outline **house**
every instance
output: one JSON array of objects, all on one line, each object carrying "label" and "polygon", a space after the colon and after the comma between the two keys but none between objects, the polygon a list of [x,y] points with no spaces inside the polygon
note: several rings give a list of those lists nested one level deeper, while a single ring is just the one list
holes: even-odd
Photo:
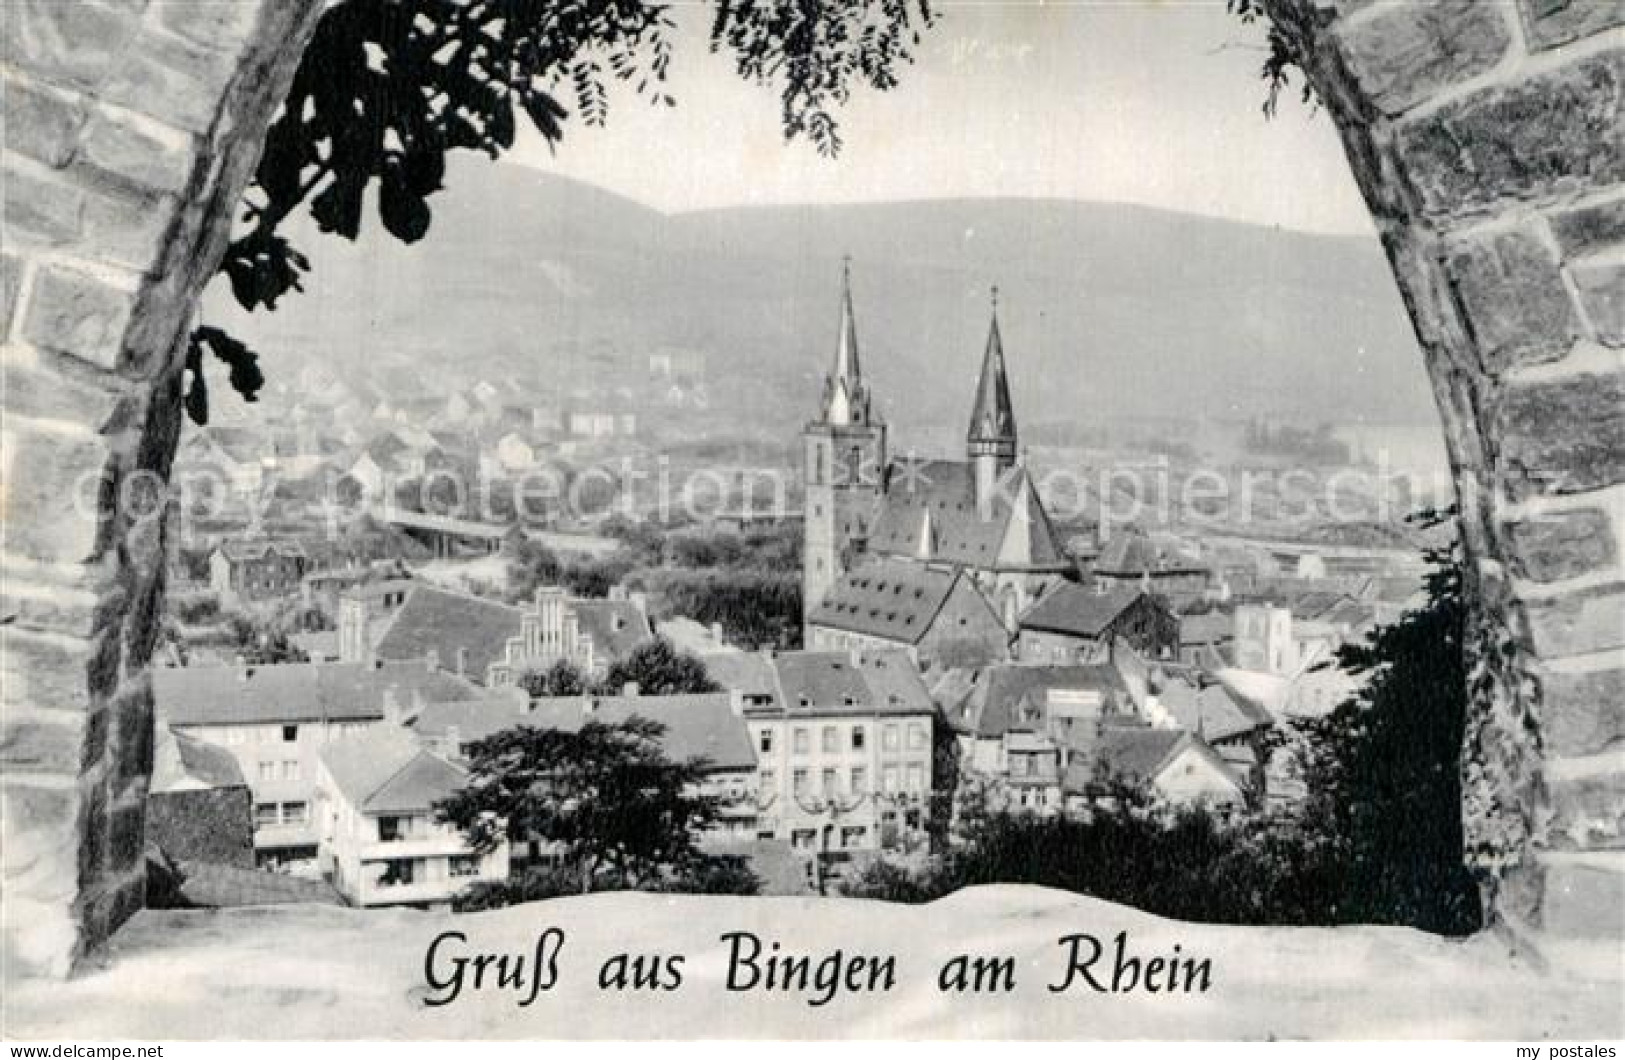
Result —
[{"label": "house", "polygon": [[1173,659],[1178,651],[1180,620],[1161,601],[1140,587],[1114,586],[1099,581],[1090,586],[1061,581],[1020,616],[1016,655],[1023,662],[1104,662],[1115,640],[1121,639],[1148,659]]},{"label": "house", "polygon": [[1178,659],[1183,665],[1206,668],[1210,670],[1229,665],[1234,642],[1234,620],[1230,614],[1218,612],[1183,614],[1179,618],[1179,644]]},{"label": "house", "polygon": [[153,770],[147,796],[146,839],[175,861],[199,862],[253,868],[255,863],[253,796],[235,757],[230,752],[160,726],[155,735]]},{"label": "house", "polygon": [[1114,799],[1124,787],[1172,804],[1201,803],[1217,806],[1242,806],[1248,794],[1241,778],[1201,739],[1187,730],[1139,725],[1101,725],[1092,736],[1078,741],[1061,783],[1069,812],[1082,812],[1097,801]]},{"label": "house", "polygon": [[474,686],[416,661],[393,663],[294,663],[262,667],[228,666],[161,668],[153,670],[153,695],[159,724],[175,729],[176,734],[230,752],[253,794],[254,854],[259,865],[308,865],[316,856],[317,833],[311,813],[317,757],[328,745],[382,723],[388,715],[423,703],[474,696]]},{"label": "house", "polygon": [[613,726],[638,716],[665,726],[659,740],[664,756],[679,763],[703,758],[702,780],[694,794],[717,800],[718,819],[701,839],[708,846],[752,840],[758,835],[758,761],[744,715],[743,699],[737,692],[704,694],[592,696],[535,699],[523,725],[574,731],[591,721]]},{"label": "house", "polygon": [[1131,528],[1112,536],[1106,540],[1087,572],[1087,581],[1112,587],[1136,586],[1167,598],[1173,610],[1182,610],[1191,602],[1202,599],[1209,587],[1210,572],[1207,567],[1155,542],[1143,531]]},{"label": "house", "polygon": [[240,603],[275,598],[297,592],[309,566],[308,554],[297,542],[228,539],[221,542],[211,553],[208,561],[210,586],[224,605],[234,606]]},{"label": "house", "polygon": [[1156,701],[1177,726],[1193,733],[1206,742],[1237,775],[1245,778],[1249,789],[1256,796],[1268,795],[1266,767],[1269,756],[1268,736],[1276,727],[1276,717],[1260,705],[1233,693],[1222,683],[1206,677],[1186,679],[1176,677],[1160,682],[1156,692]]},{"label": "house", "polygon": [[467,778],[465,770],[424,748],[406,731],[390,724],[325,747],[319,756],[315,783],[318,827],[318,863],[321,874],[353,907],[410,906],[421,908],[448,908],[454,895],[473,883],[505,881],[508,874],[508,849],[505,841],[484,852],[474,851],[458,828],[435,819],[434,805],[462,788]]},{"label": "house", "polygon": [[558,587],[541,587],[528,605],[518,607],[417,582],[393,615],[374,621],[365,600],[348,600],[340,615],[340,652],[346,659],[435,660],[435,664],[490,687],[512,683],[527,669],[540,669],[563,659],[591,676],[601,676],[610,666],[653,636],[643,595],[619,592],[606,599],[571,597]]},{"label": "house", "polygon": [[806,639],[809,648],[824,651],[845,651],[852,648],[902,650],[918,666],[976,665],[1008,658],[1009,633],[987,596],[979,590],[972,578],[957,568],[877,558],[844,574],[807,616]]},{"label": "house", "polygon": [[711,672],[716,680],[744,678],[747,687],[735,689],[757,759],[758,838],[787,840],[804,856],[821,854],[836,862],[877,850],[911,851],[923,844],[933,784],[933,729],[935,709],[916,668],[906,651],[798,651],[760,657],[772,682],[763,688],[763,671],[734,662],[729,655],[715,658],[729,661]]}]

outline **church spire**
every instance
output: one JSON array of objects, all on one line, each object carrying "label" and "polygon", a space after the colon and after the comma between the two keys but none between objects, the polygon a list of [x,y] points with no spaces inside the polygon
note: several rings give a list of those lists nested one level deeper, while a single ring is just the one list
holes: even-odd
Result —
[{"label": "church spire", "polygon": [[862,379],[850,282],[850,256],[843,258],[842,287],[842,317],[834,370],[827,380],[824,407],[824,421],[834,425],[866,424],[869,418],[868,395]]},{"label": "church spire", "polygon": [[992,316],[989,334],[967,438],[969,456],[973,459],[991,456],[1001,468],[1014,463],[1017,452],[1017,430],[1011,402],[997,314],[998,289],[995,285],[992,289]]}]

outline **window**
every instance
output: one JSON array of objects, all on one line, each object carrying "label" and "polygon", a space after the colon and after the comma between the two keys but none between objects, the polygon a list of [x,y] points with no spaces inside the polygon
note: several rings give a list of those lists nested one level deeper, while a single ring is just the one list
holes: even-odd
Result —
[{"label": "window", "polygon": [[851,748],[854,750],[862,750],[865,746],[865,728],[861,725],[856,725],[851,731]]},{"label": "window", "polygon": [[454,855],[449,858],[448,865],[448,875],[453,878],[465,878],[478,875],[479,867],[477,859],[470,855]]},{"label": "window", "polygon": [[900,746],[900,737],[898,725],[888,723],[883,730],[883,749],[890,751],[898,750]]},{"label": "window", "polygon": [[827,768],[822,771],[822,792],[827,795],[837,794],[839,791],[838,775],[836,770],[832,768]]},{"label": "window", "polygon": [[389,842],[398,841],[406,837],[409,830],[409,819],[404,817],[387,816],[379,818],[378,823],[379,838],[381,842]]},{"label": "window", "polygon": [[773,770],[764,769],[759,772],[759,791],[763,793],[768,793],[773,791],[776,783],[776,776]]},{"label": "window", "polygon": [[275,780],[276,774],[276,763],[272,761],[260,761],[257,766],[257,773],[259,781],[271,781]]},{"label": "window", "polygon": [[256,827],[276,826],[279,822],[278,803],[259,803],[254,806],[254,823]]},{"label": "window", "polygon": [[928,742],[924,724],[917,722],[911,722],[908,727],[908,744],[910,750],[921,750],[926,748]]},{"label": "window", "polygon": [[299,801],[297,802],[289,802],[282,805],[282,820],[284,824],[304,824],[308,822],[308,806],[306,802]]},{"label": "window", "polygon": [[301,774],[300,764],[298,760],[284,760],[281,764],[282,767],[281,771],[282,779],[287,780],[295,780],[300,778]]},{"label": "window", "polygon": [[764,727],[759,734],[759,748],[762,753],[770,753],[773,749],[773,730]]},{"label": "window", "polygon": [[899,776],[897,765],[886,765],[882,771],[882,792],[893,793],[899,790],[898,780]]},{"label": "window", "polygon": [[925,790],[924,770],[923,763],[910,763],[907,767],[907,778],[908,790],[912,792],[920,792]]},{"label": "window", "polygon": [[793,790],[795,794],[801,795],[806,793],[808,778],[808,771],[803,768],[798,768],[793,771]]},{"label": "window", "polygon": [[400,886],[411,885],[414,881],[414,861],[410,859],[393,859],[384,863],[385,867],[383,874],[377,879],[380,887]]},{"label": "window", "polygon": [[853,794],[865,794],[868,790],[866,769],[862,767],[853,767],[850,772],[850,786]]},{"label": "window", "polygon": [[834,726],[824,726],[821,735],[821,748],[826,753],[833,753],[839,750],[838,729]]},{"label": "window", "polygon": [[798,727],[794,730],[793,743],[793,749],[795,754],[807,754],[810,748],[810,741],[808,729],[802,727]]},{"label": "window", "polygon": [[295,742],[298,737],[298,725],[283,725],[281,729],[281,737],[283,742]]}]

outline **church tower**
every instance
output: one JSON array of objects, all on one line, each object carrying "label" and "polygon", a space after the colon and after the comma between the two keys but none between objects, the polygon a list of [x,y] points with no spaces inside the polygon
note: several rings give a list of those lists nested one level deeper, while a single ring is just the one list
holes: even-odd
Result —
[{"label": "church tower", "polygon": [[809,616],[864,547],[883,492],[887,464],[886,427],[872,407],[872,396],[861,374],[848,262],[843,265],[841,322],[833,371],[826,379],[819,416],[803,430],[805,499],[803,559],[803,617]]},{"label": "church tower", "polygon": [[978,510],[986,518],[1000,478],[1015,463],[1018,450],[1017,430],[1011,402],[997,315],[997,287],[992,290],[992,319],[967,437],[967,454],[973,466]]}]

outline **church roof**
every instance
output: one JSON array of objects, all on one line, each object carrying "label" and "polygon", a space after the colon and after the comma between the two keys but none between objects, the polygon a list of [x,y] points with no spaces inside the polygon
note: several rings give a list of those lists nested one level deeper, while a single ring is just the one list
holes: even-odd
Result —
[{"label": "church roof", "polygon": [[842,298],[842,315],[834,368],[827,380],[822,411],[823,422],[833,425],[842,426],[867,423],[869,419],[869,399],[862,379],[857,337],[850,285],[850,268],[846,265],[843,269]]},{"label": "church roof", "polygon": [[996,310],[992,319],[967,437],[971,444],[995,442],[1006,443],[1012,455],[1016,444],[1017,432],[1007,377]]},{"label": "church roof", "polygon": [[1041,598],[1020,617],[1019,624],[1023,628],[1090,638],[1098,637],[1143,594],[1141,589],[1128,587],[1114,588],[1102,593],[1072,582],[1062,582]]},{"label": "church roof", "polygon": [[949,598],[961,576],[959,572],[896,559],[878,559],[845,574],[809,616],[809,623],[873,636],[900,643],[915,644],[923,638]]},{"label": "church roof", "polygon": [[[961,461],[907,461],[892,467],[891,483],[869,538],[869,548],[879,554],[911,557],[981,569],[1070,570],[1070,565],[1025,468],[1012,469],[1016,478],[994,490],[985,519],[978,510],[974,464]],[[1000,562],[1012,533],[1010,556]],[[929,538],[922,552],[923,528],[929,528]]]}]

